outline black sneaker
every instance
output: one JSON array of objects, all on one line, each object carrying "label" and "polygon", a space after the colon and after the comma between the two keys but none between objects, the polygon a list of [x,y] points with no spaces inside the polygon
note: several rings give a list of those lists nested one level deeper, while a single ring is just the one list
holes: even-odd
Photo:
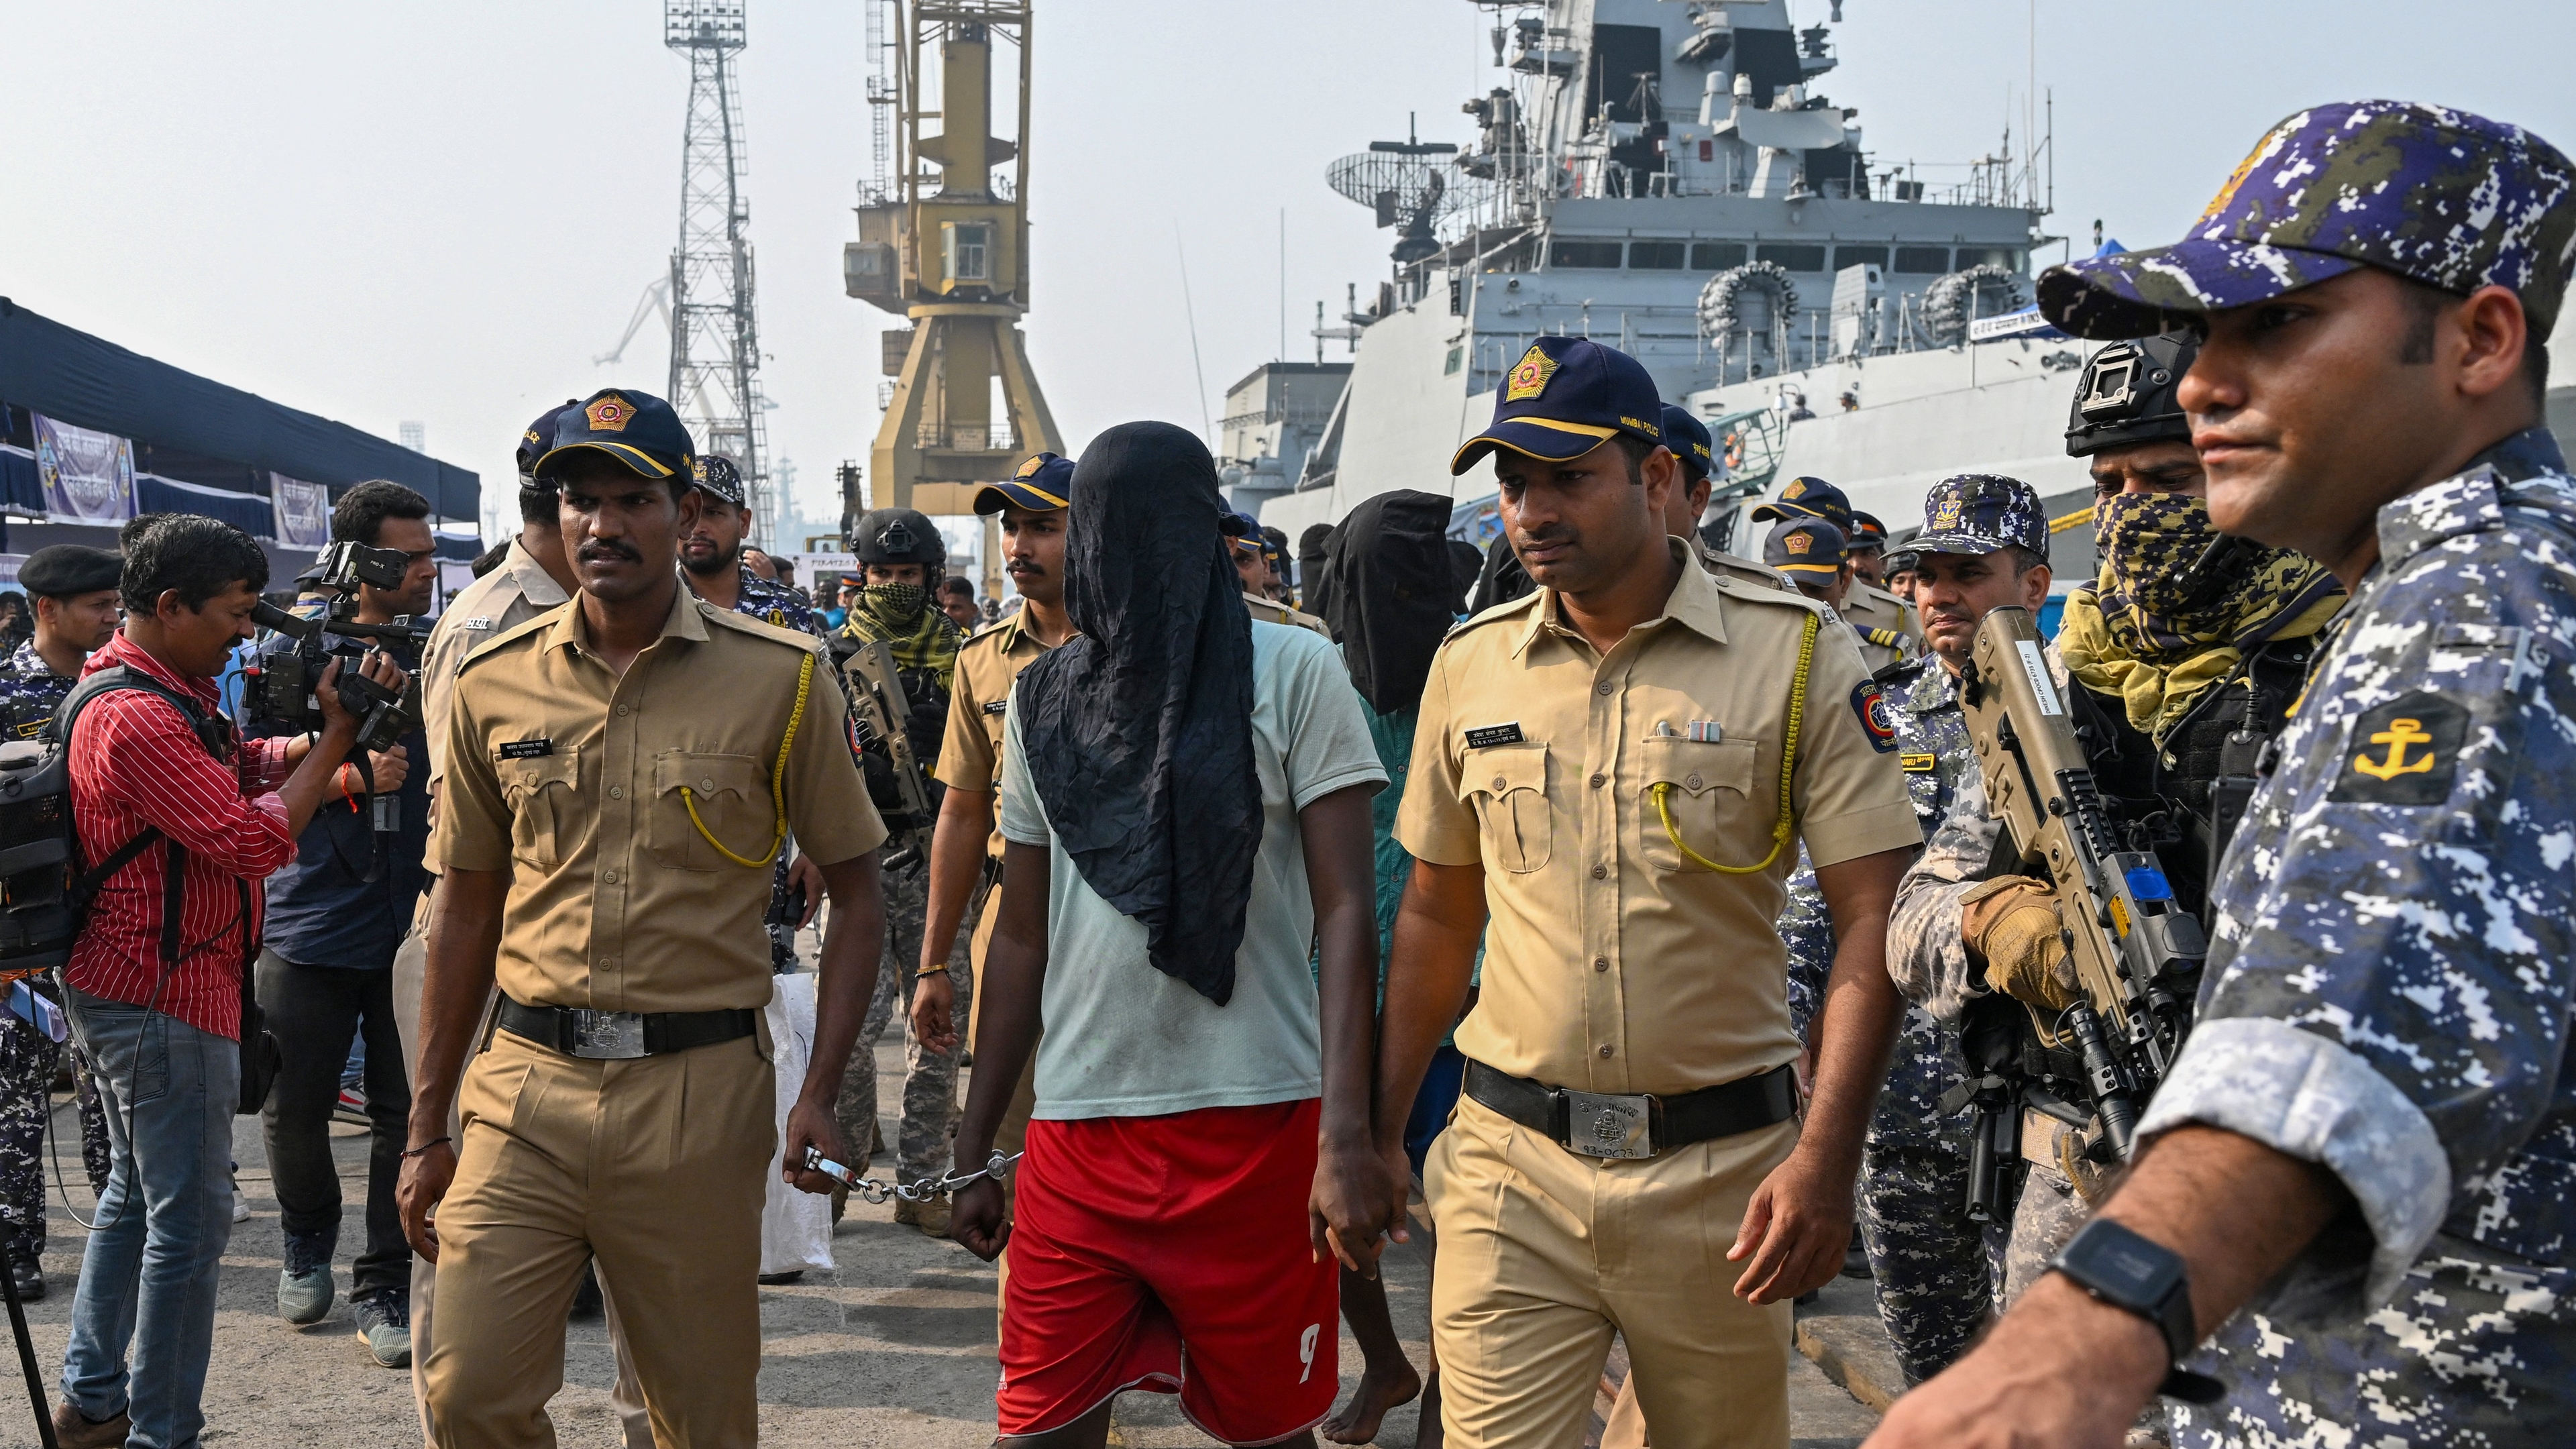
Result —
[{"label": "black sneaker", "polygon": [[354,1301],[352,1309],[357,1335],[366,1345],[374,1361],[385,1368],[405,1368],[411,1366],[412,1344],[405,1296],[392,1290]]},{"label": "black sneaker", "polygon": [[46,1298],[47,1286],[39,1262],[33,1258],[13,1259],[10,1270],[17,1296],[22,1303],[32,1303]]}]

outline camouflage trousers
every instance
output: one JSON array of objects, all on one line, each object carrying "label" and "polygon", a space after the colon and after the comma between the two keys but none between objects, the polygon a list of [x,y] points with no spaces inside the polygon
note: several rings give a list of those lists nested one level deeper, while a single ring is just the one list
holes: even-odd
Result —
[{"label": "camouflage trousers", "polygon": [[2008,1222],[1976,1223],[1967,1216],[1968,1156],[1963,1146],[1943,1142],[1872,1144],[1864,1153],[1858,1218],[1877,1292],[1879,1310],[1909,1388],[1937,1374],[1960,1357],[1997,1307],[1996,1290],[2003,1277]]},{"label": "camouflage trousers", "polygon": [[40,1255],[45,1242],[47,1177],[43,1156],[45,1132],[50,1114],[52,1081],[61,1049],[17,1015],[0,1010],[0,1221],[10,1262],[32,1260]]},{"label": "camouflage trousers", "polygon": [[2189,1363],[2227,1384],[2228,1398],[2209,1408],[2168,1402],[2176,1449],[2306,1449],[2310,1446],[2366,1446],[2370,1449],[2477,1449],[2576,1443],[2576,1268],[2545,1265],[2441,1233],[2429,1242],[2389,1304],[2359,1321],[2327,1329],[2281,1321],[2250,1308],[2234,1316]]},{"label": "camouflage trousers", "polygon": [[[2069,1179],[2053,1168],[2025,1163],[2023,1187],[2015,1209],[2009,1244],[2004,1253],[2003,1304],[2007,1308],[2047,1271],[2047,1264],[2091,1216],[2091,1209]],[[2170,1446],[2162,1400],[2149,1403],[2131,1431],[2130,1445]]]},{"label": "camouflage trousers", "polygon": [[[905,1078],[895,1137],[897,1179],[909,1182],[940,1175],[951,1165],[952,1141],[958,1117],[959,1052],[929,1052],[911,1030],[913,978],[926,925],[928,871],[925,861],[917,859],[882,875],[889,936],[876,987],[836,1102],[836,1118],[853,1157],[863,1162],[877,1122],[877,1076],[874,1048],[889,1029],[900,1029],[905,1046]],[[955,1020],[963,1024],[971,1007],[972,982],[967,947],[970,932],[962,929],[949,954],[949,974],[957,986]]]}]

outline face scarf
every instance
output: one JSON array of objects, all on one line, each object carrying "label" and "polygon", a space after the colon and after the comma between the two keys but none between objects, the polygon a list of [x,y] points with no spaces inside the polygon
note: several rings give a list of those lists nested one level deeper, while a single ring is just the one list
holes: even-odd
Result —
[{"label": "face scarf", "polygon": [[956,654],[960,639],[955,625],[943,611],[928,607],[928,592],[919,585],[865,585],[844,626],[846,632],[856,637],[887,642],[899,669],[931,672],[943,690],[952,688]]},{"label": "face scarf", "polygon": [[1445,533],[1453,505],[1447,497],[1411,490],[1396,490],[1367,498],[1354,508],[1329,542],[1327,622],[1341,641],[1353,684],[1374,711],[1382,715],[1418,705],[1434,653],[1454,620],[1455,568]]},{"label": "face scarf", "polygon": [[2273,640],[2306,637],[2323,628],[2345,601],[2340,583],[2323,566],[2296,551],[2268,548],[2238,566],[2227,588],[2205,603],[2186,598],[2186,575],[2219,535],[2210,521],[2206,500],[2186,494],[2151,493],[2113,495],[2096,506],[2096,543],[2102,562],[2098,579],[2068,598],[2057,644],[2071,672],[2092,690],[2122,698],[2130,723],[2157,741],[2185,716],[2201,694],[2230,675],[2246,651]]},{"label": "face scarf", "polygon": [[1015,689],[1025,763],[1047,818],[1082,878],[1102,898],[1146,927],[1150,964],[1221,1006],[1230,1001],[1263,819],[1252,746],[1253,645],[1240,582],[1217,523],[1222,508],[1213,460],[1197,437],[1165,423],[1134,423],[1111,428],[1087,446],[1072,478],[1065,558],[1065,604],[1077,636],[1025,666]]}]

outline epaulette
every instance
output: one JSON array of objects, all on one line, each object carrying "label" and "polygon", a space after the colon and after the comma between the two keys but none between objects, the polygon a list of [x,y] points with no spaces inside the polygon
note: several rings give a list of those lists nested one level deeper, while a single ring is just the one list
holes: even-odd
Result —
[{"label": "epaulette", "polygon": [[824,647],[823,641],[810,634],[778,625],[731,610],[719,608],[700,599],[697,604],[701,617],[707,621],[761,638],[788,645],[808,653],[820,653]]},{"label": "epaulette", "polygon": [[1886,648],[1903,649],[1905,640],[1909,637],[1899,631],[1882,628],[1865,628],[1855,626],[1867,642]]},{"label": "epaulette", "polygon": [[563,610],[574,607],[575,601],[569,598],[563,603],[535,615],[513,627],[470,647],[458,667],[460,674],[478,660],[493,655],[503,647],[520,640],[549,626]]},{"label": "epaulette", "polygon": [[1787,605],[1826,617],[1832,617],[1828,606],[1793,588],[1786,591],[1754,583],[1728,575],[1710,575],[1710,582],[1731,600]]},{"label": "epaulette", "polygon": [[981,625],[965,637],[961,644],[961,648],[978,640],[998,634],[1018,623],[1018,613],[1014,612]]},{"label": "epaulette", "polygon": [[1525,612],[1537,605],[1541,591],[1535,590],[1514,599],[1495,604],[1462,620],[1453,623],[1444,638],[1453,638],[1484,624]]}]

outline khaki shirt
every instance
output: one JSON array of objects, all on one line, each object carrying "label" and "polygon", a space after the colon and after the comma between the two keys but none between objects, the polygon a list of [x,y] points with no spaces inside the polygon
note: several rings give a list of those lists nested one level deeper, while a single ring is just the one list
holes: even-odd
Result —
[{"label": "khaki shirt", "polygon": [[1865,664],[1873,673],[1892,664],[1911,659],[1920,651],[1915,637],[1888,628],[1867,626],[1854,619],[1846,611],[1835,615],[1843,627],[1851,630]]},{"label": "khaki shirt", "polygon": [[1794,823],[1818,866],[1922,843],[1894,750],[1895,737],[1847,629],[1835,629],[1804,596],[1683,567],[1662,617],[1637,627],[1604,657],[1560,619],[1552,588],[1488,611],[1454,630],[1437,653],[1423,696],[1397,839],[1422,861],[1483,865],[1489,913],[1480,1001],[1455,1035],[1465,1055],[1552,1086],[1612,1093],[1683,1093],[1787,1064],[1800,1051],[1787,1006],[1786,951],[1774,927],[1798,852],[1789,846],[1755,874],[1720,874],[1689,863],[1666,833],[1651,787],[1664,782],[1675,830],[1696,853],[1727,865],[1751,865],[1771,850],[1780,804],[1781,755],[1803,624],[1818,621],[1793,780]]},{"label": "khaki shirt", "polygon": [[451,698],[457,674],[469,652],[538,615],[567,601],[568,596],[516,537],[510,542],[503,562],[459,592],[442,610],[423,653],[420,676],[429,760],[426,765],[433,786],[442,779]]},{"label": "khaki shirt", "polygon": [[1908,636],[1911,647],[1919,648],[1922,632],[1919,616],[1911,606],[1894,594],[1855,577],[1840,610],[1846,619],[1864,629],[1881,629]]},{"label": "khaki shirt", "polygon": [[[947,787],[995,795],[1001,778],[1001,755],[1010,691],[1021,669],[1051,648],[1021,626],[1025,612],[1016,612],[976,632],[959,650],[943,746],[933,777]],[[1005,853],[996,811],[996,827],[988,843],[988,853],[997,860]]]},{"label": "khaki shirt", "polygon": [[[439,868],[511,872],[497,971],[499,987],[521,1003],[645,1012],[762,1008],[771,996],[771,955],[762,917],[772,894],[772,869],[728,860],[705,836],[750,859],[766,855],[777,830],[771,778],[797,700],[801,660],[816,662],[784,768],[786,821],[804,853],[830,865],[874,850],[886,836],[853,757],[846,706],[822,641],[714,608],[678,588],[662,635],[617,676],[590,651],[581,608],[561,606],[473,652],[456,683],[447,748],[451,767],[429,855]],[[687,786],[705,833],[691,819]]]},{"label": "khaki shirt", "polygon": [[1704,569],[1713,575],[1731,576],[1740,580],[1778,589],[1795,592],[1796,586],[1787,576],[1765,564],[1711,548],[1694,536],[1685,541]]},{"label": "khaki shirt", "polygon": [[1304,627],[1331,639],[1330,627],[1321,619],[1270,599],[1245,591],[1243,597],[1253,619],[1263,622]]}]

